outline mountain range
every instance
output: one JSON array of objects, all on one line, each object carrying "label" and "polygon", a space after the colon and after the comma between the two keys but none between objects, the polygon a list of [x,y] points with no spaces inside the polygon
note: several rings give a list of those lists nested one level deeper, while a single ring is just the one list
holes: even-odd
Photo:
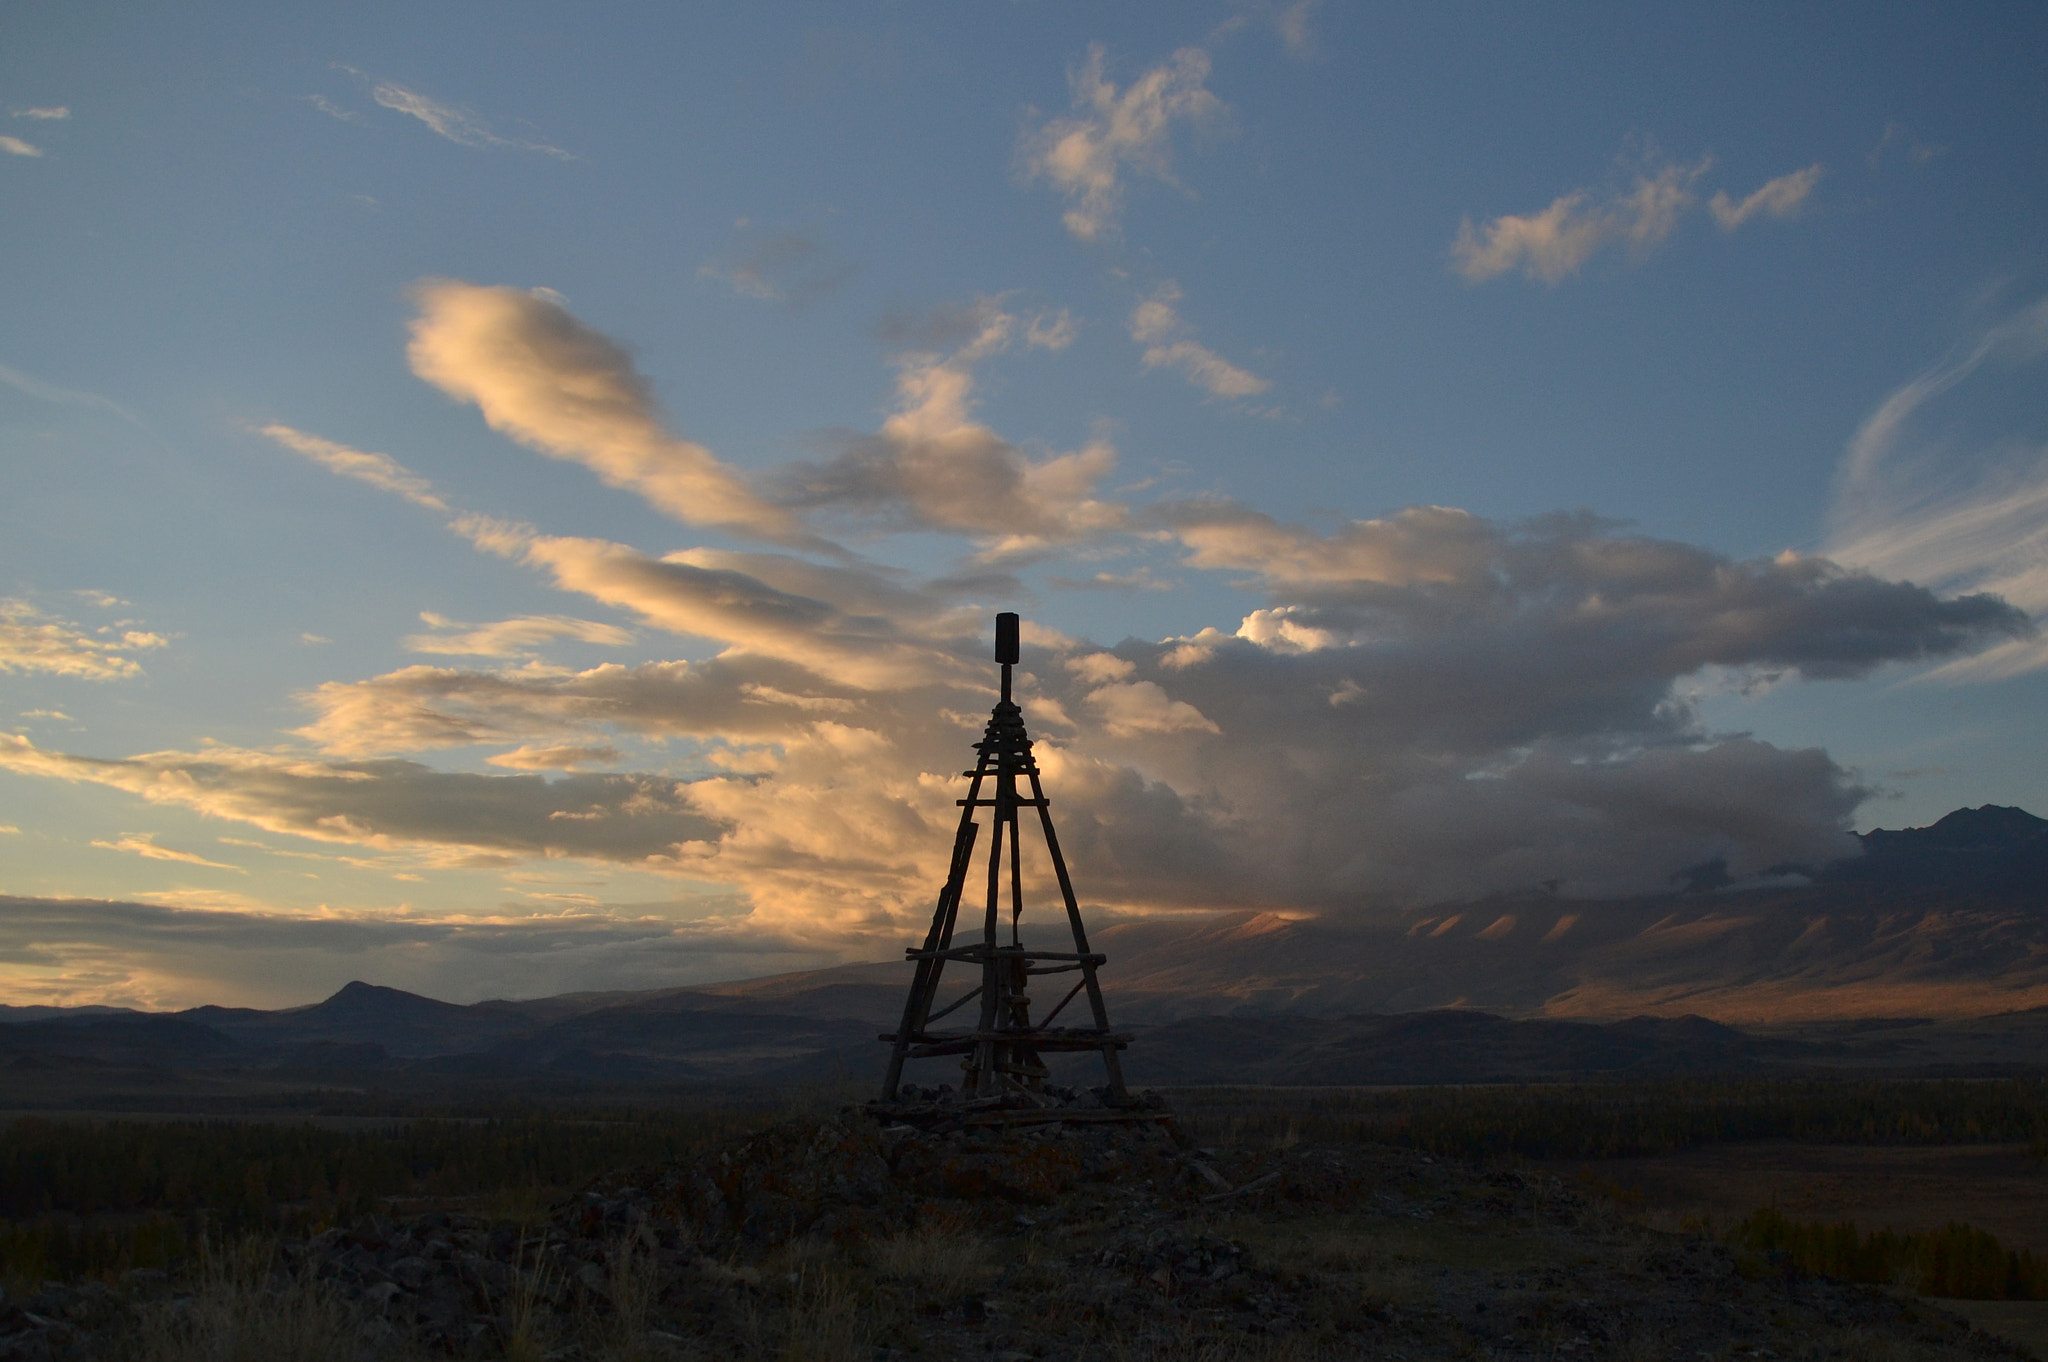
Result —
[{"label": "mountain range", "polygon": [[[1621,901],[1564,900],[1542,892],[1416,911],[1303,918],[1263,912],[1117,922],[1094,934],[1115,1021],[1140,1033],[1126,1064],[1137,1082],[1385,1083],[1502,1081],[1663,1073],[1807,1072],[1827,1070],[2002,1072],[2048,1067],[2048,822],[2019,809],[1988,806],[1954,812],[1930,827],[1864,834],[1862,856],[1763,885],[1726,885],[1706,867],[1677,892]],[[163,1014],[108,1008],[0,1008],[0,1107],[201,1099],[348,1087],[412,1093],[552,1092],[872,1080],[909,980],[906,965],[892,961],[705,986],[458,1005],[356,981],[318,1004],[274,1011],[210,1006]]]}]

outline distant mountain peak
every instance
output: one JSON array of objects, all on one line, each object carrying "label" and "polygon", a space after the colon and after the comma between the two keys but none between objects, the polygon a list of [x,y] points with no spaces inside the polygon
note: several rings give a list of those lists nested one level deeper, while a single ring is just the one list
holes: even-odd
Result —
[{"label": "distant mountain peak", "polygon": [[329,1013],[357,1013],[362,1012],[412,1014],[437,1014],[466,1011],[462,1005],[445,1002],[396,988],[353,980],[322,1001],[295,1011]]},{"label": "distant mountain peak", "polygon": [[2048,830],[2048,822],[2018,807],[1987,804],[1974,809],[1964,808],[1949,813],[1928,828],[1920,830],[1946,845],[1975,847],[2008,846],[2033,840]]}]

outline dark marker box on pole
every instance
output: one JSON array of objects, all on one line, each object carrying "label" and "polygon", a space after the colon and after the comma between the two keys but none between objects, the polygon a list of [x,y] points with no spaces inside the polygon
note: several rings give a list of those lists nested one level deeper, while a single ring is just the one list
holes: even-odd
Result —
[{"label": "dark marker box on pole", "polygon": [[1004,612],[996,615],[995,661],[1001,664],[1017,664],[1020,658],[1019,617],[1016,613]]}]

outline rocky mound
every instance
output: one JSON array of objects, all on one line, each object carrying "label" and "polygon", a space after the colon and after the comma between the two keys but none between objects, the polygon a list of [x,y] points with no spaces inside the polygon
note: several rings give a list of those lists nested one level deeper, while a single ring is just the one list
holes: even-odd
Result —
[{"label": "rocky mound", "polygon": [[[277,1265],[243,1283],[247,1297],[326,1318],[339,1358],[419,1355],[575,1359],[715,1355],[873,1359],[991,1356],[1011,1362],[1092,1355],[1237,1357],[1283,1349],[1311,1355],[1565,1357],[1904,1355],[1987,1359],[2020,1355],[1934,1311],[1874,1290],[1797,1276],[1770,1262],[1741,1262],[1715,1242],[1650,1233],[1570,1194],[1556,1179],[1510,1170],[1485,1171],[1379,1145],[1210,1150],[1182,1148],[1164,1120],[924,1130],[850,1110],[831,1120],[780,1124],[703,1158],[601,1179],[533,1229],[447,1214],[337,1228],[283,1249]],[[149,1335],[200,1344],[207,1329],[257,1327],[194,1287],[153,1280],[35,1300],[1,1321],[0,1357],[98,1356]]]}]

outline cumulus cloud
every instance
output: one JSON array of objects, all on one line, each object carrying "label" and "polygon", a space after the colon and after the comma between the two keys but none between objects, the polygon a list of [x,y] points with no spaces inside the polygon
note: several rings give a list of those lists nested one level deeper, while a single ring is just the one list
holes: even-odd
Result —
[{"label": "cumulus cloud", "polygon": [[1201,49],[1184,48],[1121,91],[1105,76],[1106,50],[1097,43],[1071,77],[1073,115],[1054,119],[1025,134],[1019,151],[1027,175],[1047,180],[1071,202],[1062,221],[1079,240],[1095,240],[1115,230],[1127,172],[1140,173],[1178,187],[1171,170],[1172,137],[1176,125],[1194,123],[1219,115],[1225,106],[1206,87],[1211,61]]},{"label": "cumulus cloud", "polygon": [[[1144,527],[1183,544],[1188,570],[1231,571],[1269,600],[1230,630],[1105,649],[1034,626],[1018,681],[1068,845],[1092,900],[1122,908],[1268,906],[1344,911],[1560,883],[1568,894],[1654,891],[1684,868],[1721,857],[1738,876],[1850,853],[1846,819],[1868,792],[1824,755],[1702,732],[1678,683],[1708,667],[1818,678],[1859,676],[1888,663],[1949,656],[2025,630],[2019,613],[1984,596],[1951,600],[1806,556],[1736,561],[1697,547],[1627,535],[1583,516],[1506,526],[1455,509],[1422,507],[1318,535],[1225,502],[1163,506]],[[413,668],[317,691],[309,737],[340,753],[515,742],[514,763],[633,738],[692,742],[708,773],[688,786],[689,804],[723,829],[671,859],[679,871],[741,888],[765,923],[797,936],[867,942],[911,928],[941,871],[963,752],[989,700],[984,616],[966,611],[933,623],[918,595],[875,582],[831,588],[830,573],[779,555],[669,563],[614,545],[513,535],[506,548],[561,571],[560,583],[731,642],[716,659],[568,672]]]},{"label": "cumulus cloud", "polygon": [[89,629],[42,611],[29,602],[18,598],[0,598],[0,672],[38,672],[95,680],[134,679],[144,674],[141,666],[130,654],[168,646],[168,640],[159,634],[131,627],[131,621]]},{"label": "cumulus cloud", "polygon": [[0,135],[0,150],[12,155],[27,157],[41,157],[44,153],[40,148],[20,138],[9,135]]},{"label": "cumulus cloud", "polygon": [[[1860,427],[1840,463],[1830,517],[1829,554],[1841,561],[1948,590],[1996,593],[2039,620],[2048,614],[2048,448],[1997,430],[1972,428],[1953,393],[2014,383],[2031,392],[2048,351],[2048,299],[2041,299],[1981,328],[1946,357],[1890,394]],[[1946,681],[1995,680],[2048,667],[2048,638],[2037,630],[1943,667],[1932,675]],[[1996,401],[1969,405],[2001,410]]]},{"label": "cumulus cloud", "polygon": [[1462,221],[1451,248],[1454,270],[1472,282],[1480,282],[1519,269],[1530,279],[1554,285],[1577,273],[1591,256],[1608,245],[1624,245],[1638,260],[1658,248],[1669,235],[1681,214],[1697,202],[1690,186],[1711,166],[1711,157],[1692,164],[1653,161],[1635,172],[1629,189],[1600,197],[1585,189],[1559,197],[1537,214],[1499,216],[1476,228],[1469,218]]},{"label": "cumulus cloud", "polygon": [[429,612],[421,612],[420,619],[437,632],[407,637],[404,645],[416,652],[441,655],[491,657],[528,657],[544,644],[562,639],[618,648],[633,642],[634,633],[616,626],[562,615],[525,616],[478,625],[466,624]]},{"label": "cumulus cloud", "polygon": [[1184,294],[1177,284],[1168,280],[1135,307],[1128,326],[1133,340],[1144,346],[1142,361],[1147,369],[1164,368],[1179,371],[1189,382],[1214,396],[1237,398],[1257,395],[1271,388],[1271,382],[1234,365],[1184,334],[1188,331],[1175,306]]},{"label": "cumulus cloud", "polygon": [[963,315],[969,334],[950,354],[919,350],[898,357],[897,406],[873,436],[847,436],[845,452],[831,462],[788,469],[782,476],[782,499],[794,506],[858,511],[893,518],[901,527],[953,530],[975,535],[992,555],[1019,552],[1120,528],[1129,519],[1124,507],[1096,498],[1096,487],[1115,465],[1114,447],[1101,439],[1071,453],[1033,459],[974,417],[974,368],[978,362],[1010,348],[1023,328],[1029,343],[1057,349],[1066,343],[1060,320],[1045,323],[1038,338],[996,299],[981,299]]},{"label": "cumulus cloud", "polygon": [[452,280],[429,280],[414,288],[418,309],[408,353],[413,372],[457,400],[476,403],[489,426],[552,457],[584,464],[609,485],[638,493],[656,508],[686,523],[713,526],[785,542],[807,539],[792,514],[755,496],[741,477],[702,446],[675,436],[663,427],[649,385],[621,346],[576,319],[551,292],[480,286]]},{"label": "cumulus cloud", "polygon": [[399,496],[419,506],[438,511],[447,511],[447,505],[434,491],[429,481],[411,472],[386,454],[361,451],[303,432],[282,424],[272,423],[261,428],[259,433],[341,476],[354,479]]},{"label": "cumulus cloud", "polygon": [[1716,222],[1724,232],[1732,232],[1760,214],[1783,219],[1797,216],[1822,176],[1822,166],[1817,163],[1804,169],[1772,179],[1741,201],[1734,201],[1723,191],[1717,191],[1708,204]]},{"label": "cumulus cloud", "polygon": [[244,868],[230,864],[208,860],[196,854],[157,845],[151,833],[122,834],[116,841],[92,840],[91,845],[97,848],[134,854],[148,859],[186,864],[247,874]]}]

